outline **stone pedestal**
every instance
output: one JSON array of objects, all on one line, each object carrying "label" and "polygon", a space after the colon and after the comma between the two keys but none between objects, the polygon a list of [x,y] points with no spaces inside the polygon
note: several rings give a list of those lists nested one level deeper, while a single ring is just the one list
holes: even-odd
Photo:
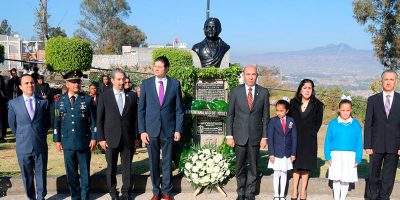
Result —
[{"label": "stone pedestal", "polygon": [[[224,138],[226,130],[226,124],[225,122],[226,112],[207,110],[189,110],[185,113],[195,116],[195,119],[193,125],[194,129],[194,133],[193,137],[196,144],[204,145],[207,144],[211,144],[220,145]],[[215,99],[227,101],[227,88],[228,86],[226,81],[221,79],[200,79],[196,81],[195,92],[195,99],[198,100],[211,101]]]}]

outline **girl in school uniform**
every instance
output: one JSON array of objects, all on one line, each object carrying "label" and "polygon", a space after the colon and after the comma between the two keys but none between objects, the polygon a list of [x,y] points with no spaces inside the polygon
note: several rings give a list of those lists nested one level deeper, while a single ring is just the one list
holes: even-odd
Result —
[{"label": "girl in school uniform", "polygon": [[329,123],[325,140],[324,149],[325,158],[329,164],[329,173],[328,178],[333,181],[333,188],[334,200],[345,200],[349,187],[349,183],[357,182],[358,178],[357,171],[357,167],[362,158],[362,129],[360,124],[356,119],[351,116],[352,108],[351,97],[342,96],[342,99],[339,104],[339,116]]},{"label": "girl in school uniform", "polygon": [[[289,102],[285,100],[279,100],[276,104],[276,116],[270,119],[268,127],[268,143],[269,159],[268,168],[272,168],[274,171],[273,179],[274,193],[274,200],[285,200],[284,195],[287,179],[287,171],[293,169],[292,163],[296,158],[297,134],[295,124],[293,118],[286,116],[289,110]],[[278,191],[279,187],[281,189]]]}]

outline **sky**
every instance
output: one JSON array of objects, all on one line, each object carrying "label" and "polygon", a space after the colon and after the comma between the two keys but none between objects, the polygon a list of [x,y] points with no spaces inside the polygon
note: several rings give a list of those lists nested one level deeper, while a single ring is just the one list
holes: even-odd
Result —
[{"label": "sky", "polygon": [[[352,0],[224,0],[211,0],[211,9],[210,16],[219,18],[222,24],[222,30],[220,37],[231,46],[231,55],[240,55],[301,50],[334,44],[345,43],[356,49],[372,49],[371,36],[365,31],[366,27],[358,24],[353,17],[352,6]],[[131,8],[130,16],[124,20],[127,24],[138,26],[147,36],[146,43],[151,44],[163,44],[170,43],[178,37],[180,42],[186,42],[189,48],[204,39],[203,27],[206,16],[206,0],[127,0]],[[17,32],[25,39],[29,39],[36,34],[33,27],[35,20],[34,13],[39,0],[0,0],[6,7],[2,7],[0,14],[0,20],[7,19],[13,31]],[[59,26],[66,30],[68,37],[72,36],[74,31],[79,28],[78,20],[83,19],[80,15],[80,0],[48,0],[48,12],[51,16],[48,21],[51,26]]]}]

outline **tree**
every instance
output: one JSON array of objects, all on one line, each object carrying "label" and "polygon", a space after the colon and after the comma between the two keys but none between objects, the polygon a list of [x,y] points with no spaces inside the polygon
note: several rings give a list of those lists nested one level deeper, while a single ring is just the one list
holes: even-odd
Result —
[{"label": "tree", "polygon": [[39,0],[39,9],[36,9],[35,15],[36,17],[36,21],[34,25],[35,29],[35,30],[38,34],[40,39],[44,41],[45,45],[46,44],[48,37],[49,39],[48,30],[49,26],[47,20],[50,16],[47,12],[47,0]]},{"label": "tree", "polygon": [[96,53],[104,54],[117,53],[121,53],[121,46],[124,45],[138,46],[144,43],[146,36],[136,26],[126,25],[122,19],[128,17],[131,9],[126,0],[83,0],[80,10],[83,19],[79,21],[80,29],[74,32],[77,37],[89,39],[94,45]]},{"label": "tree", "polygon": [[58,37],[58,36],[63,37],[67,37],[67,35],[64,29],[61,29],[61,27],[51,27],[48,29],[49,37],[49,38]]},{"label": "tree", "polygon": [[93,57],[93,49],[91,45],[88,41],[78,38],[74,37],[70,39],[65,37],[55,37],[48,40],[46,47],[46,65],[49,70],[63,73],[75,70],[80,70],[85,71],[90,69]]},{"label": "tree", "polygon": [[11,27],[8,23],[8,20],[5,19],[1,21],[0,28],[0,34],[7,35],[12,35],[13,33]]},{"label": "tree", "polygon": [[367,32],[371,33],[372,37],[372,42],[376,56],[379,58],[381,63],[387,68],[394,69],[400,69],[400,1],[396,0],[355,0],[353,3],[353,9],[354,17],[359,24],[363,25],[367,25]]},{"label": "tree", "polygon": [[106,53],[115,53],[120,54],[122,51],[122,46],[130,46],[137,47],[144,43],[144,42],[146,38],[145,34],[138,28],[135,26],[127,25],[121,21],[119,19],[118,22],[114,22],[113,25],[114,26],[110,31],[110,35],[108,39],[107,44],[104,49],[99,49],[99,52]]}]

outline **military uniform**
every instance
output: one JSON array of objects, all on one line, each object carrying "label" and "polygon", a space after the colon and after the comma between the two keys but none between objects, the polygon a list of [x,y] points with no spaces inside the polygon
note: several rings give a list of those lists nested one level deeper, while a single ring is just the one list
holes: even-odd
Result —
[{"label": "military uniform", "polygon": [[[68,93],[60,96],[59,101],[55,106],[54,133],[54,142],[61,142],[64,154],[64,160],[66,169],[66,173],[70,189],[71,196],[71,200],[80,199],[84,200],[89,199],[89,189],[90,167],[91,152],[89,146],[91,140],[97,140],[96,131],[96,127],[94,111],[91,105],[91,97],[82,93],[78,93],[75,97],[74,103],[72,104],[69,94]],[[80,174],[78,174],[78,165]]]}]

